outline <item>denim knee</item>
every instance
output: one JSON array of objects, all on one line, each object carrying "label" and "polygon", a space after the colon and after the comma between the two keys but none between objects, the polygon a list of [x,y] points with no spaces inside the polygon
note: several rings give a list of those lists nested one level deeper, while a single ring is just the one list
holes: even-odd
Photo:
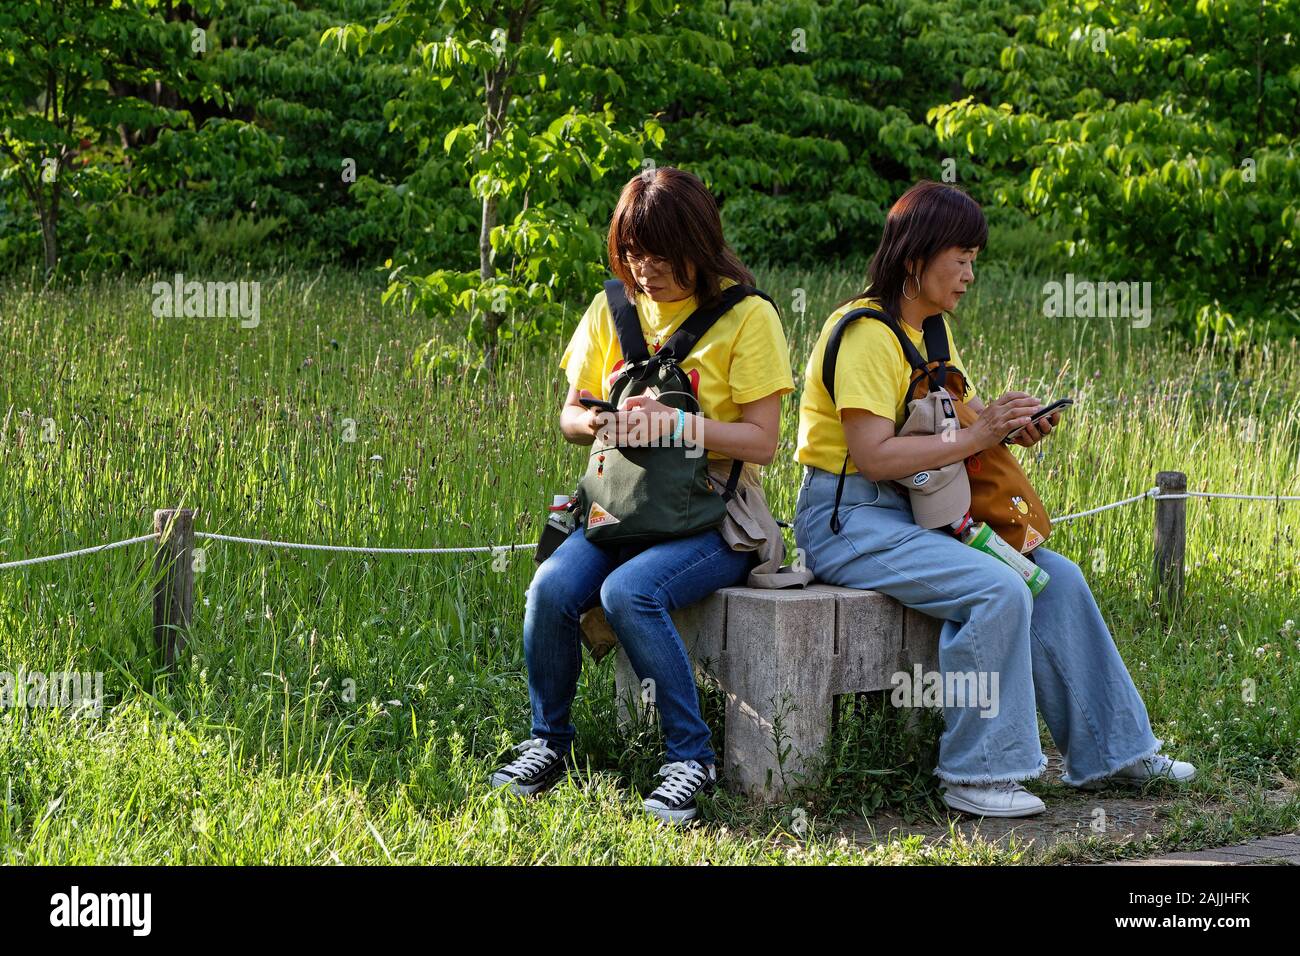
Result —
[{"label": "denim knee", "polygon": [[1009,566],[998,562],[996,567],[990,567],[988,575],[979,590],[982,597],[992,606],[998,609],[995,613],[999,615],[1008,614],[1017,615],[1026,622],[1030,620],[1033,609],[1033,595],[1023,578]]},{"label": "denim knee", "polygon": [[651,596],[635,586],[630,584],[626,577],[615,573],[607,577],[600,590],[600,603],[609,622],[617,630],[619,622],[627,620],[652,609],[654,602]]},{"label": "denim knee", "polygon": [[[1051,566],[1049,572],[1051,579],[1049,587],[1054,583],[1061,585],[1058,590],[1065,588],[1072,590],[1087,588],[1087,582],[1082,570],[1077,563],[1061,554],[1053,552],[1049,562]],[[1047,570],[1047,562],[1040,562],[1040,566]]]},{"label": "denim knee", "polygon": [[590,593],[593,582],[583,580],[570,569],[562,567],[560,562],[548,559],[537,568],[525,594],[525,615],[537,614],[573,619],[577,619],[582,611],[582,604]]}]

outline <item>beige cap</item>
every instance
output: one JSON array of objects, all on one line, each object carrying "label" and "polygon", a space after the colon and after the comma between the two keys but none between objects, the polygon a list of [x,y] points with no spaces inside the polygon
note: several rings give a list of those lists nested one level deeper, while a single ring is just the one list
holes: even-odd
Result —
[{"label": "beige cap", "polygon": [[[939,528],[956,522],[969,511],[971,504],[970,486],[964,459],[936,469],[929,469],[898,480],[898,484],[908,489],[914,520],[924,528]],[[961,427],[955,411],[955,399],[942,387],[922,398],[912,401],[907,419],[898,436],[954,433]]]}]

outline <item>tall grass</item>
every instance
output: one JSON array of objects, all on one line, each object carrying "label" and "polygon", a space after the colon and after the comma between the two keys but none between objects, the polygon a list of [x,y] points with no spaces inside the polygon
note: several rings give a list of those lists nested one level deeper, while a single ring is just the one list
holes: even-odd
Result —
[{"label": "tall grass", "polygon": [[[587,769],[546,800],[517,805],[485,788],[489,767],[529,727],[520,638],[522,596],[534,566],[527,551],[495,564],[492,554],[398,557],[274,550],[204,541],[208,567],[198,576],[191,651],[173,675],[159,673],[151,656],[145,546],[0,574],[0,670],[104,670],[108,703],[98,721],[35,710],[0,712],[0,858],[12,862],[701,862],[1014,860],[1020,851],[959,844],[945,851],[895,843],[865,854],[815,836],[802,850],[779,838],[792,808],[756,812],[724,794],[713,803],[713,824],[688,834],[662,830],[641,818],[638,794],[661,757],[656,731],[622,737],[615,726],[610,666],[585,666],[575,715]],[[261,325],[246,330],[234,319],[153,319],[148,282],[101,282],[40,295],[17,283],[0,290],[0,562],[145,533],[157,506],[197,507],[199,530],[298,541],[396,547],[460,546],[534,541],[550,494],[571,490],[584,459],[554,428],[565,384],[557,364],[564,337],[517,347],[498,383],[411,359],[423,342],[456,344],[459,330],[382,308],[377,284],[365,275],[287,272],[262,277]],[[1055,435],[1022,458],[1049,511],[1060,514],[1141,492],[1161,468],[1187,471],[1190,489],[1300,494],[1300,402],[1295,347],[1261,343],[1237,355],[1188,345],[1122,321],[1044,320],[1035,279],[1006,273],[981,277],[955,325],[963,357],[986,400],[1009,388],[1077,400]],[[1258,790],[1297,773],[1299,634],[1283,627],[1300,616],[1296,538],[1300,505],[1189,500],[1187,606],[1163,618],[1150,606],[1151,501],[1059,525],[1048,544],[1083,565],[1167,748],[1200,764],[1202,797]],[[840,748],[807,807],[817,822],[845,809],[934,808],[927,755],[868,714],[853,745]],[[766,270],[759,282],[783,306],[797,377],[830,306],[858,288],[855,272]],[[764,476],[775,513],[789,519],[794,510],[797,395],[786,401],[781,454]],[[720,701],[706,691],[706,711],[720,727]],[[54,421],[54,442],[43,441],[42,419]]]}]

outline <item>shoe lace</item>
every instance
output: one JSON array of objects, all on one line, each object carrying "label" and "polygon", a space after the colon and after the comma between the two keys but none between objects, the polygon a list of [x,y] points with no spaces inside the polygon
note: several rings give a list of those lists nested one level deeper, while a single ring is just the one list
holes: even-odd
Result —
[{"label": "shoe lace", "polygon": [[1019,781],[1002,781],[990,784],[990,788],[1000,791],[1011,793],[1017,792],[1025,789]]},{"label": "shoe lace", "polygon": [[663,796],[674,802],[678,802],[686,798],[704,782],[706,774],[703,768],[696,762],[679,762],[666,763],[656,772],[656,776],[665,778],[663,783],[658,786],[651,796]]},{"label": "shoe lace", "polygon": [[554,753],[543,739],[533,738],[522,742],[513,748],[521,755],[505,766],[502,771],[524,776],[532,776],[546,767],[554,758]]}]

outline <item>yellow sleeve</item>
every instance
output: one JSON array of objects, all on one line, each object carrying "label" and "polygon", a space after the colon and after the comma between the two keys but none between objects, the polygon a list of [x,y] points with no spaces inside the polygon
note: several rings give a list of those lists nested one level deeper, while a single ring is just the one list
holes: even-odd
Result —
[{"label": "yellow sleeve", "polygon": [[734,339],[728,376],[733,401],[738,405],[756,401],[774,393],[783,394],[793,391],[794,385],[787,342],[777,310],[767,301],[759,297],[750,297],[739,307],[748,310]]},{"label": "yellow sleeve", "polygon": [[847,408],[860,408],[895,422],[907,386],[906,361],[902,358],[901,349],[892,330],[877,319],[863,318],[852,323],[845,329],[835,368],[835,404],[837,412]]},{"label": "yellow sleeve", "polygon": [[971,371],[962,360],[953,337],[951,327],[947,325],[946,318],[945,323],[948,331],[952,364],[964,373],[967,386],[967,393],[963,400],[964,401],[979,397],[977,390],[971,375]]},{"label": "yellow sleeve", "polygon": [[608,331],[611,324],[603,289],[594,299],[578,324],[560,361],[560,367],[566,370],[568,381],[573,388],[588,390],[599,397],[605,397],[604,386],[604,362],[607,351]]}]

